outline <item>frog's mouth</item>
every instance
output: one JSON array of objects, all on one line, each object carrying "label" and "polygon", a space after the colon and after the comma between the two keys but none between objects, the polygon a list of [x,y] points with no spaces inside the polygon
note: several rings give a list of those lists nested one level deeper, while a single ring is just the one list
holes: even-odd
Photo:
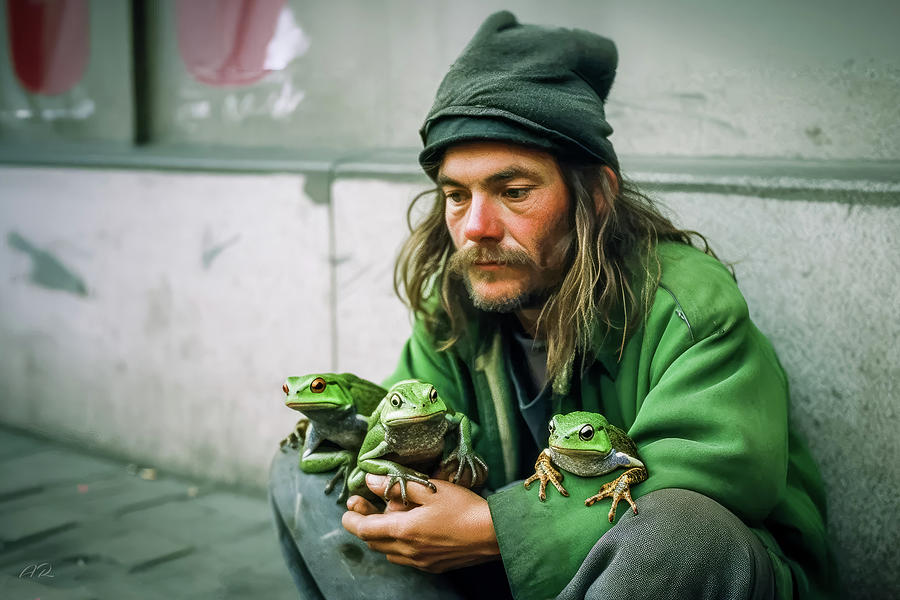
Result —
[{"label": "frog's mouth", "polygon": [[612,451],[604,453],[596,450],[586,449],[580,449],[564,448],[550,444],[550,448],[554,451],[567,456],[592,458],[608,456]]},{"label": "frog's mouth", "polygon": [[409,424],[423,422],[435,419],[443,418],[445,414],[445,410],[440,412],[424,415],[413,416],[393,419],[384,422],[386,425],[391,426],[399,424]]},{"label": "frog's mouth", "polygon": [[337,403],[322,401],[324,402],[289,402],[285,405],[292,409],[301,411],[311,410],[312,411],[337,407]]}]

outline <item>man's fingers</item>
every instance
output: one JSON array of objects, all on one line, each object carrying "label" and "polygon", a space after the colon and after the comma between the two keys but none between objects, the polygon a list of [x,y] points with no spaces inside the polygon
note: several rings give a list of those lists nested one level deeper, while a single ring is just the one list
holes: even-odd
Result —
[{"label": "man's fingers", "polygon": [[347,499],[347,509],[362,515],[369,515],[376,514],[380,512],[372,503],[362,496],[354,495]]},{"label": "man's fingers", "polygon": [[388,502],[384,511],[385,512],[407,511],[414,507],[415,505],[411,503],[409,505],[405,505],[402,503],[402,499],[399,498],[400,494],[398,493],[398,499],[393,499]]},{"label": "man's fingers", "polygon": [[467,566],[471,564],[471,559],[467,557],[445,560],[434,560],[430,557],[413,557],[400,554],[386,554],[387,560],[395,564],[409,566],[431,573],[443,573],[449,570],[462,566]]},{"label": "man's fingers", "polygon": [[[407,497],[407,501],[411,504],[421,505],[426,503],[434,493],[431,489],[424,485],[410,480],[406,485]],[[384,495],[384,489],[389,477],[380,475],[366,474],[366,484],[372,491],[380,496]],[[402,507],[402,489],[399,482],[393,485],[387,493],[386,498],[390,503],[399,503]]]},{"label": "man's fingers", "polygon": [[397,538],[399,529],[396,516],[401,513],[378,513],[365,515],[354,511],[347,511],[342,516],[342,524],[347,531],[366,542],[381,540],[393,540]]}]

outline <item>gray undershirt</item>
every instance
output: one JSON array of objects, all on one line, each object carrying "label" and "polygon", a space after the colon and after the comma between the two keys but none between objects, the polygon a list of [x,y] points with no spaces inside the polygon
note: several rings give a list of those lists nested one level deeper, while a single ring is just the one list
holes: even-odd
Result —
[{"label": "gray undershirt", "polygon": [[537,447],[542,448],[546,445],[547,433],[547,424],[550,417],[551,399],[551,390],[547,384],[547,372],[546,361],[547,355],[546,342],[532,339],[518,328],[511,328],[512,335],[508,337],[508,352],[506,352],[506,367],[511,380],[519,409]]}]

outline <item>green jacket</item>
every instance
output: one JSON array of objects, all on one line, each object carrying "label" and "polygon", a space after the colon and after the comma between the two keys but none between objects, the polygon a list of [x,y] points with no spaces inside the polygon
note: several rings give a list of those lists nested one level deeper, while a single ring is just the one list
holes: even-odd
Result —
[{"label": "green jacket", "polygon": [[[651,309],[641,328],[630,337],[617,361],[621,339],[599,340],[579,376],[574,377],[569,394],[553,396],[553,414],[581,410],[599,412],[631,435],[649,472],[649,478],[632,489],[635,498],[661,488],[685,488],[704,494],[730,509],[758,534],[773,560],[778,598],[817,598],[835,595],[834,569],[826,544],[824,492],[818,471],[802,441],[789,428],[787,379],[772,347],[750,320],[746,304],[729,271],[716,260],[685,244],[663,243],[657,249],[663,272]],[[522,455],[523,437],[530,435],[519,413],[504,361],[504,343],[495,318],[474,319],[469,334],[448,351],[436,351],[435,340],[418,320],[390,382],[413,377],[432,382],[449,404],[479,423],[480,434],[476,447],[490,467],[489,486],[495,489],[532,474],[535,456]],[[487,498],[507,575],[516,598],[545,598],[554,596],[567,584],[599,537],[612,526],[606,519],[610,500],[588,508],[582,500],[596,493],[601,483],[620,475],[618,471],[601,478],[582,478],[566,473],[567,499],[549,489],[546,502],[539,502],[536,490],[513,485]]]}]

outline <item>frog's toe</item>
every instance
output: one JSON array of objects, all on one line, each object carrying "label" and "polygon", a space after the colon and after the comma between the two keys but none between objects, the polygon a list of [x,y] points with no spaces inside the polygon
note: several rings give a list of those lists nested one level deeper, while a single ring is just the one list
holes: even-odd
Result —
[{"label": "frog's toe", "polygon": [[331,493],[338,482],[339,481],[344,480],[344,486],[346,489],[346,471],[342,466],[333,477],[329,480],[324,489],[324,493],[327,495]]},{"label": "frog's toe", "polygon": [[466,467],[470,470],[471,476],[468,487],[473,487],[475,486],[479,476],[477,459],[467,455],[464,460],[460,460],[455,474],[451,477],[450,481],[453,483],[459,483],[463,478]]},{"label": "frog's toe", "polygon": [[471,461],[470,468],[472,472],[472,483],[471,487],[475,487],[482,484],[487,479],[488,467],[486,463],[478,456],[474,456]]},{"label": "frog's toe", "polygon": [[421,484],[429,488],[434,492],[438,491],[435,486],[431,481],[426,478],[422,477],[413,476],[408,478],[408,479]]},{"label": "frog's toe", "polygon": [[539,491],[539,498],[541,502],[546,501],[546,497],[547,479],[541,479]]},{"label": "frog's toe", "polygon": [[401,488],[401,495],[405,506],[406,502],[406,496],[405,481],[399,476],[392,475],[388,477],[382,496],[386,502],[390,502],[390,498],[389,494],[391,489],[395,483],[399,483]]}]

